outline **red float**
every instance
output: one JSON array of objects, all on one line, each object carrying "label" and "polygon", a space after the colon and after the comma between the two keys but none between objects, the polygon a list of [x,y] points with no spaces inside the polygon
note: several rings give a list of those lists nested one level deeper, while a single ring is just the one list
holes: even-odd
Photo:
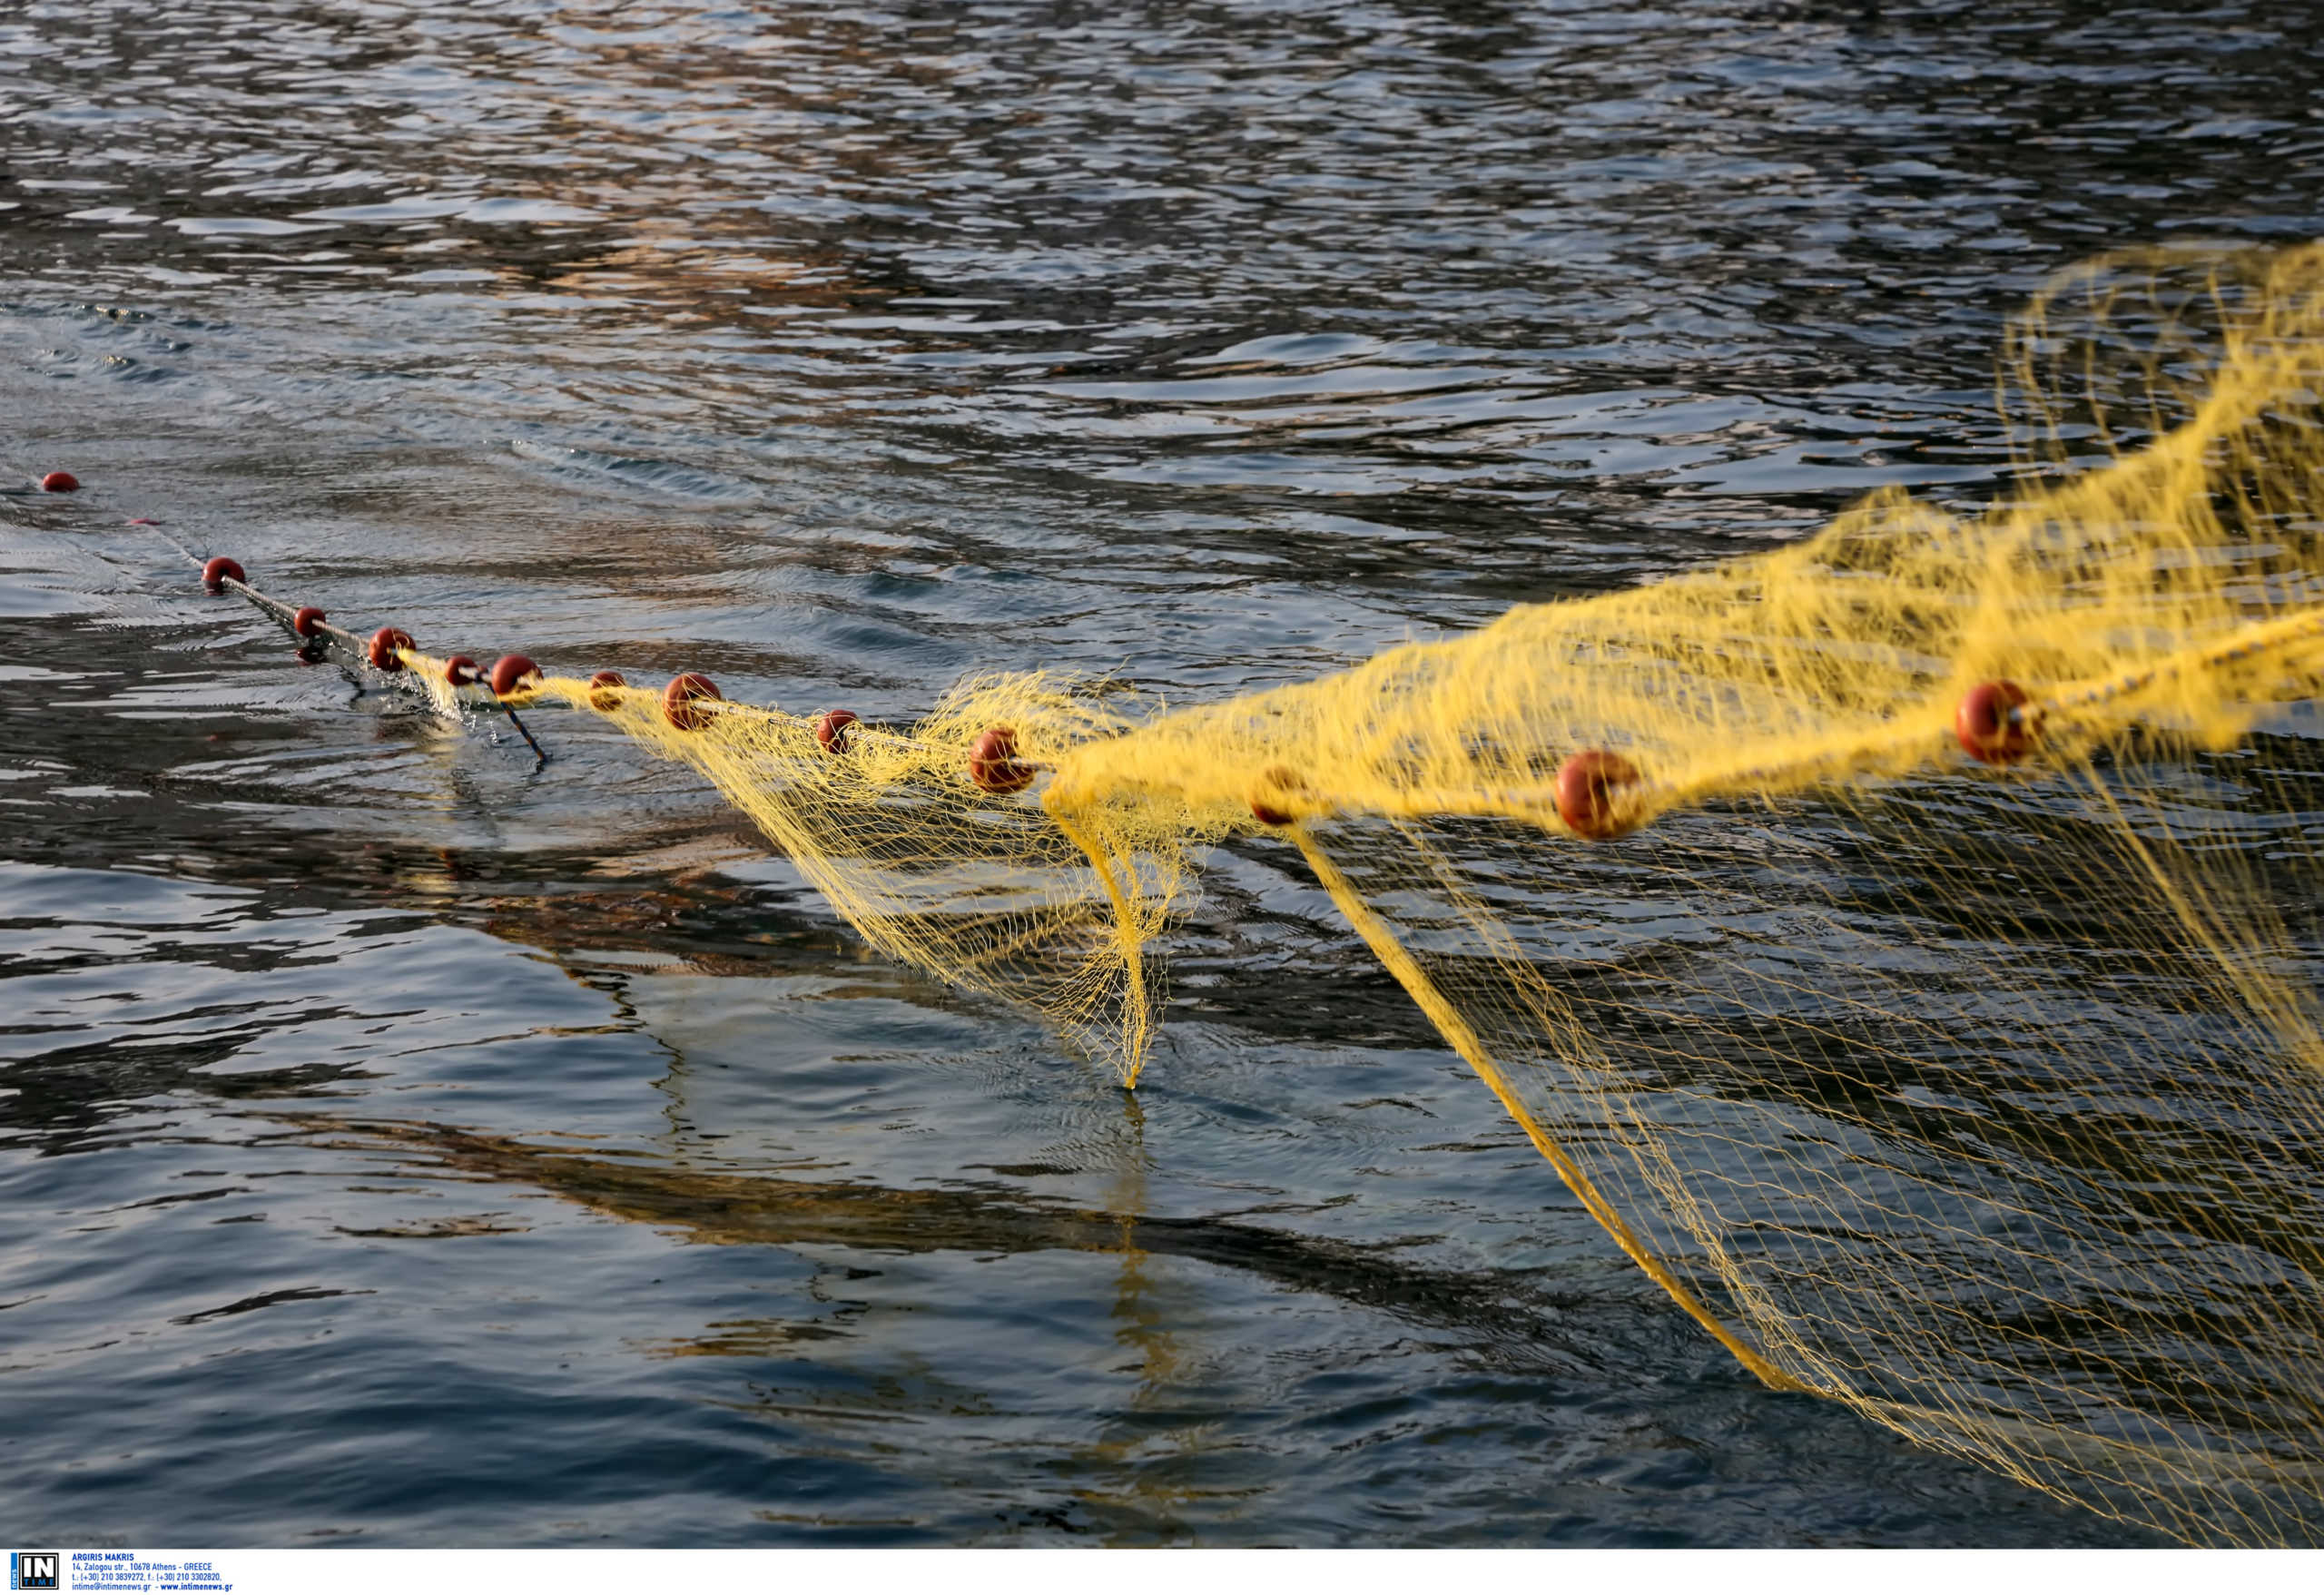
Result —
[{"label": "red float", "polygon": [[1618,815],[1613,794],[1640,780],[1638,768],[1620,756],[1600,750],[1589,750],[1570,756],[1561,767],[1556,783],[1556,803],[1561,819],[1579,836],[1594,841],[1616,838],[1635,828],[1635,822]]},{"label": "red float", "polygon": [[2031,701],[2028,693],[2015,682],[2003,679],[1984,682],[1965,694],[1955,710],[1955,731],[1961,746],[1971,757],[1990,764],[2009,764],[2022,760],[2032,750],[2038,734],[2038,714],[2013,714]]},{"label": "red float", "polygon": [[721,701],[722,695],[713,682],[704,674],[690,673],[675,677],[664,691],[664,715],[673,726],[684,731],[695,731],[707,724],[714,712],[704,705],[709,701]]},{"label": "red float", "polygon": [[207,590],[213,594],[223,592],[225,580],[231,579],[239,583],[247,583],[247,577],[243,566],[228,556],[216,556],[207,561],[202,568],[202,580]]},{"label": "red float", "polygon": [[620,689],[626,686],[625,677],[617,671],[606,670],[596,673],[590,679],[589,704],[599,712],[608,713],[616,708],[621,701]]},{"label": "red float", "polygon": [[819,743],[826,752],[843,754],[849,748],[849,727],[860,724],[859,718],[853,712],[843,710],[830,710],[821,714],[814,723],[814,732]]},{"label": "red float", "polygon": [[489,675],[489,684],[496,696],[504,697],[524,686],[537,686],[543,674],[533,660],[522,655],[511,654],[496,660]]},{"label": "red float", "polygon": [[1032,783],[1038,773],[1032,765],[1019,758],[1014,727],[1000,725],[989,728],[980,735],[972,746],[967,764],[971,782],[986,792],[1000,794],[1018,793]]},{"label": "red float", "polygon": [[454,655],[444,662],[443,675],[446,682],[456,689],[478,682],[480,678],[480,670],[474,660],[465,655]]},{"label": "red float", "polygon": [[392,626],[382,626],[369,639],[368,653],[369,661],[373,667],[385,672],[393,673],[404,667],[397,651],[414,647],[413,638],[407,633]]},{"label": "red float", "polygon": [[44,491],[54,493],[70,493],[77,490],[81,485],[76,478],[70,472],[60,470],[47,473],[41,478],[40,487]]},{"label": "red float", "polygon": [[296,610],[291,623],[294,633],[303,638],[315,638],[320,635],[322,624],[327,618],[326,612],[319,607],[309,606]]},{"label": "red float", "polygon": [[1272,826],[1290,825],[1297,817],[1291,810],[1281,806],[1289,794],[1305,793],[1306,783],[1297,772],[1278,764],[1263,771],[1249,800],[1252,814],[1263,823]]}]

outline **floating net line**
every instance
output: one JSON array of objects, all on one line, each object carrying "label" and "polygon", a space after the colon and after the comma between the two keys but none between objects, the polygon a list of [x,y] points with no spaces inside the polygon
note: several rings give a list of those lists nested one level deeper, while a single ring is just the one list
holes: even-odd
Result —
[{"label": "floating net line", "polygon": [[355,651],[451,708],[558,704],[603,717],[653,753],[699,770],[879,950],[957,985],[1031,1008],[1135,1084],[1164,1005],[1166,952],[1220,845],[1295,848],[1354,930],[1630,1258],[1768,1384],[1828,1396],[1916,1441],[2101,1511],[2196,1542],[2313,1543],[2324,1531],[2324,1053],[2318,998],[2324,682],[2324,250],[2116,255],[2060,278],[2012,326],[1998,396],[2021,455],[2015,497],[1961,517],[1881,490],[1802,543],[1596,598],[1520,607],[1474,634],[1403,646],[1325,678],[1175,712],[1103,683],[1044,673],[975,677],[909,727],[726,702],[699,675],[656,688],[433,656],[391,631],[367,640],[299,615],[211,566],[318,645]]}]

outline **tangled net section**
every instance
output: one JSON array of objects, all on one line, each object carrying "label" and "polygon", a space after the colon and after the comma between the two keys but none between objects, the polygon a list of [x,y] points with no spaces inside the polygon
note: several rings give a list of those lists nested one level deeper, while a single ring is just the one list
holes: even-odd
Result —
[{"label": "tangled net section", "polygon": [[973,679],[911,727],[726,703],[699,676],[658,689],[523,670],[479,687],[394,638],[388,657],[439,692],[593,713],[715,783],[878,948],[956,984],[1031,1007],[1135,1083],[1163,1009],[1165,957],[1217,848],[1295,848],[1351,927],[1631,1258],[1752,1371],[2062,1497],[2191,1541],[2306,1544],[2324,1531],[2324,1044],[2317,1002],[2324,831],[2324,249],[2267,253],[2170,252],[2107,258],[2059,280],[2016,322],[2002,366],[2001,414],[2020,442],[2014,497],[1966,517],[1879,492],[1800,544],[1602,597],[1519,608],[1475,634],[1396,648],[1341,674],[1174,712],[1100,684],[1034,674]]}]

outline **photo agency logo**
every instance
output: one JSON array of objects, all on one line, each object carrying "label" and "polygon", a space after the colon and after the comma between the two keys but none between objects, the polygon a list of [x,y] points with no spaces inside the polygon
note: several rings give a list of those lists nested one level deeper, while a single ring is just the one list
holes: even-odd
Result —
[{"label": "photo agency logo", "polygon": [[62,1589],[59,1575],[61,1557],[56,1551],[15,1551],[10,1555],[10,1590],[55,1590]]}]

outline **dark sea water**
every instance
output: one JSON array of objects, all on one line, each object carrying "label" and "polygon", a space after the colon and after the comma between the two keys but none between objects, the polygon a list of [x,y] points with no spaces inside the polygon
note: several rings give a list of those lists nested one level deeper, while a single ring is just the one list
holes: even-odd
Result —
[{"label": "dark sea water", "polygon": [[74,0],[0,7],[0,1403],[11,1442],[0,1518],[18,1541],[220,1544],[2102,1544],[2142,1536],[1748,1377],[1619,1254],[1454,1056],[1437,1048],[1275,849],[1220,863],[1282,915],[1234,961],[1185,965],[1167,1037],[1134,1098],[1032,1023],[874,959],[700,783],[568,716],[537,720],[555,762],[294,659],[280,629],[239,600],[207,598],[140,517],[362,629],[395,621],[429,647],[658,676],[700,667],[736,698],[908,717],[976,668],[1112,668],[1187,703],[1313,674],[1398,641],[1794,537],[1877,483],[1965,503],[2001,489],[2007,441],[1989,396],[2003,321],[2047,271],[2103,249],[2183,237],[2288,242],[2324,231],[2324,22],[2305,6],[2067,4],[548,5]]}]

